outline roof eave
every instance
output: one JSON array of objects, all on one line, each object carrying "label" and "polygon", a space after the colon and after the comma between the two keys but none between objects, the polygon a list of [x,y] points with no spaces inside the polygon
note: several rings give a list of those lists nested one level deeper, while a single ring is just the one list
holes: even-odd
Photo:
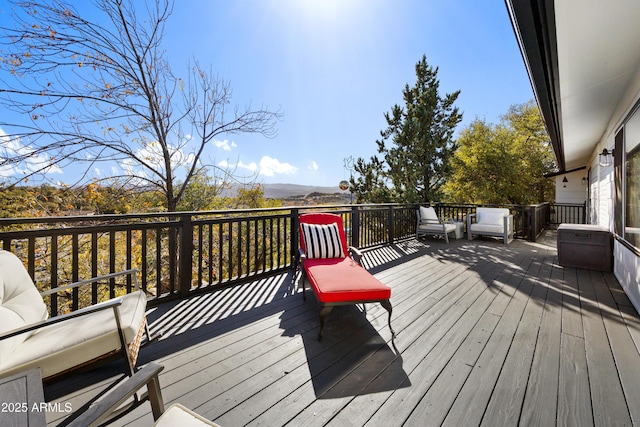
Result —
[{"label": "roof eave", "polygon": [[560,91],[558,67],[557,41],[555,27],[554,0],[505,0],[506,5],[538,105],[541,111],[556,158],[560,173],[564,172],[566,168],[562,137],[562,131]]}]

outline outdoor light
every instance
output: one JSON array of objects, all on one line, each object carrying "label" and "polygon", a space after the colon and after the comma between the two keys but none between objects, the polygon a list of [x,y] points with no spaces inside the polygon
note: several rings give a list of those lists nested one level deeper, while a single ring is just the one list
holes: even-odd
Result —
[{"label": "outdoor light", "polygon": [[567,185],[565,184],[568,183],[568,180],[566,176],[565,176],[562,181],[564,185],[562,186],[566,188]]},{"label": "outdoor light", "polygon": [[585,186],[587,185],[587,179],[586,177],[582,177],[581,182],[582,185]]},{"label": "outdoor light", "polygon": [[[349,177],[352,178],[352,173],[354,169],[354,160],[352,155],[348,157],[343,159],[343,163],[345,172],[349,171]],[[349,181],[343,179],[339,184],[339,188],[343,191],[349,190]],[[353,193],[350,192],[350,203],[353,203]]]},{"label": "outdoor light", "polygon": [[602,153],[599,154],[599,165],[603,167],[606,167],[611,166],[612,162],[613,154],[613,149],[609,152],[607,148],[604,148],[602,152]]}]

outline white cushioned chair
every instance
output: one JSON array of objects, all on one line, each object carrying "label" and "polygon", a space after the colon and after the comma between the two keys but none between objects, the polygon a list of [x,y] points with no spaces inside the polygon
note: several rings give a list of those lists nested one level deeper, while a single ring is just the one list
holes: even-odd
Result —
[{"label": "white cushioned chair", "polygon": [[456,228],[455,224],[446,222],[439,219],[433,207],[424,207],[420,206],[417,212],[417,219],[416,238],[422,235],[435,235],[444,237],[445,241],[449,242],[448,233],[454,233],[455,235]]},{"label": "white cushioned chair", "polygon": [[[66,314],[50,318],[43,299],[21,261],[11,252],[0,250],[0,376],[40,367],[43,379],[49,379],[67,371],[119,353],[125,358],[129,375],[133,374],[142,335],[144,331],[148,332],[146,325],[146,294],[141,290]],[[136,269],[84,281],[43,292],[46,295],[97,281],[128,274],[135,276]]]},{"label": "white cushioned chair", "polygon": [[[86,410],[73,414],[64,422],[70,427],[91,427],[109,424],[118,419],[121,414],[133,409],[148,400],[150,404],[155,427],[220,427],[215,423],[208,420],[178,403],[173,404],[165,410],[164,400],[159,381],[159,374],[165,367],[154,362],[150,362],[139,370],[131,377],[120,381],[92,403]],[[134,396],[146,386],[147,391],[141,399],[131,401]]]},{"label": "white cushioned chair", "polygon": [[486,208],[478,207],[475,214],[471,214],[467,215],[467,229],[468,239],[472,240],[474,235],[481,235],[486,236],[499,237],[503,239],[504,244],[510,243],[513,239],[514,232],[513,217],[507,208]]}]

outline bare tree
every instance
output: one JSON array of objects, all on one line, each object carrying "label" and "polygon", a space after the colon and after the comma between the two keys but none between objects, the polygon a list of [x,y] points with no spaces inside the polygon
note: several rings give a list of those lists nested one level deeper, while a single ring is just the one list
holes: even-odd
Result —
[{"label": "bare tree", "polygon": [[84,177],[99,164],[117,165],[109,177],[154,187],[165,195],[167,211],[174,211],[192,177],[214,168],[214,173],[233,177],[234,171],[220,169],[205,157],[205,148],[222,134],[255,133],[274,138],[281,113],[262,107],[254,110],[250,105],[243,108],[231,106],[232,91],[228,83],[208,68],[202,68],[196,59],[192,62],[184,79],[173,74],[161,45],[165,24],[172,12],[172,0],[151,0],[143,3],[131,0],[95,0],[89,5],[97,11],[88,19],[70,4],[63,1],[14,1],[12,9],[12,27],[0,27],[1,47],[0,105],[16,114],[0,116],[0,127],[6,134],[0,136],[0,173],[18,169],[22,172],[11,185],[71,164],[84,164]]}]

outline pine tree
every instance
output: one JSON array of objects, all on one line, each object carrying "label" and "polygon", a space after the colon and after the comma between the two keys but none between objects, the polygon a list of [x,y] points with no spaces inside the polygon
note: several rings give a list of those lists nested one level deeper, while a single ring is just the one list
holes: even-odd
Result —
[{"label": "pine tree", "polygon": [[439,91],[438,68],[429,67],[425,55],[415,66],[417,81],[413,87],[406,85],[403,91],[404,107],[396,104],[385,116],[388,127],[381,132],[381,139],[376,141],[379,156],[373,156],[368,162],[359,157],[353,169],[361,176],[351,179],[352,190],[357,196],[359,202],[405,202],[414,203],[436,200],[440,197],[440,189],[450,172],[449,160],[458,147],[453,137],[456,125],[462,120],[462,115],[454,104],[461,91],[440,96]]}]

